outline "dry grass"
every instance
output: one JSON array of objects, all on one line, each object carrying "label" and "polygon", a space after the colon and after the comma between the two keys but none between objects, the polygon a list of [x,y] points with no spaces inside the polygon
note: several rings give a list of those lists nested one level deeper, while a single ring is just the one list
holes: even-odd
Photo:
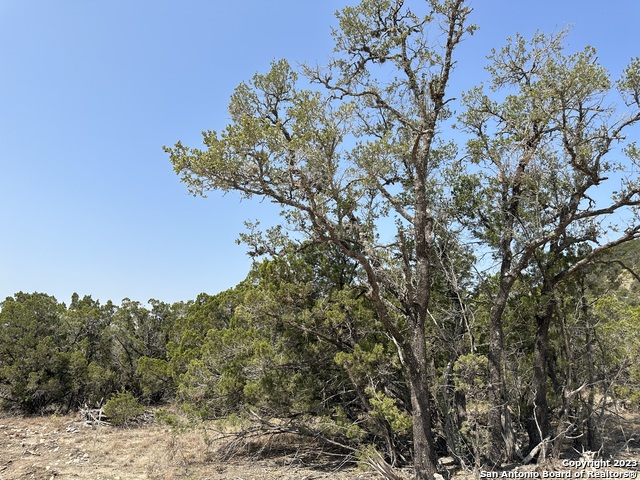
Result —
[{"label": "dry grass", "polygon": [[75,416],[43,417],[0,417],[0,480],[46,480],[67,479],[122,480],[234,479],[238,480],[267,479],[329,479],[350,480],[372,478],[370,474],[350,470],[336,471],[320,471],[278,458],[259,459],[252,457],[238,456],[223,462],[217,452],[224,445],[210,430],[206,431],[200,428],[175,430],[163,425],[148,425],[127,429],[108,426],[87,426]]},{"label": "dry grass", "polygon": [[[200,427],[178,429],[156,424],[127,429],[108,426],[87,426],[76,416],[49,416],[45,417],[0,417],[0,480],[45,480],[68,479],[113,480],[179,480],[190,479],[267,480],[271,479],[292,480],[316,480],[325,479],[348,480],[381,478],[374,473],[342,468],[327,455],[323,456],[316,451],[313,455],[301,439],[291,438],[283,444],[284,437],[257,439],[236,455],[223,459],[227,443],[211,430]],[[640,415],[627,413],[625,422],[612,425],[607,439],[608,453],[618,459],[640,459]],[[521,469],[553,469],[559,466],[552,462],[544,466],[530,465]],[[455,474],[454,480],[466,480],[478,477],[468,472]],[[408,478],[408,472],[401,472]]]}]

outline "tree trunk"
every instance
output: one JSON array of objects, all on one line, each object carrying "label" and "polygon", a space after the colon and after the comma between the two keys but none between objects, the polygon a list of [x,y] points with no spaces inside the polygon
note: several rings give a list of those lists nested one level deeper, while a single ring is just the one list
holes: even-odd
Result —
[{"label": "tree trunk", "polygon": [[[542,296],[547,302],[543,311],[536,313],[536,332],[533,359],[533,386],[534,394],[533,403],[527,423],[530,450],[534,449],[544,439],[548,437],[550,433],[549,412],[547,397],[548,359],[549,329],[554,309],[553,301],[547,288],[544,286]],[[546,456],[544,447],[541,451],[541,457]]]},{"label": "tree trunk", "polygon": [[431,421],[431,402],[428,378],[428,360],[424,328],[417,328],[413,328],[410,350],[406,356],[406,365],[410,382],[412,410],[414,461],[416,480],[432,480],[437,472]]},{"label": "tree trunk", "polygon": [[587,448],[592,451],[597,451],[600,447],[598,439],[596,424],[594,417],[595,393],[595,369],[592,344],[593,343],[592,332],[593,327],[590,319],[588,303],[586,297],[586,289],[583,278],[581,282],[581,296],[580,300],[581,306],[581,311],[585,325],[585,342],[587,366],[587,386],[588,392],[586,408],[586,438]]},{"label": "tree trunk", "polygon": [[508,399],[505,376],[503,368],[504,344],[502,321],[502,315],[506,306],[510,285],[506,285],[508,280],[504,277],[491,312],[491,320],[489,344],[489,371],[490,397],[491,404],[488,418],[489,424],[490,440],[489,453],[493,462],[498,463],[503,459],[507,461],[513,460],[515,456],[515,440],[510,412],[508,408]]},{"label": "tree trunk", "polygon": [[573,385],[573,369],[574,359],[571,341],[564,316],[560,316],[559,320],[563,341],[563,347],[565,359],[564,363],[566,364],[564,375],[565,378],[562,390],[562,408],[557,416],[558,420],[558,428],[555,434],[553,445],[553,456],[557,457],[560,453],[567,435],[567,431],[565,430],[563,425],[569,415],[571,399],[570,393]]},{"label": "tree trunk", "polygon": [[442,386],[442,402],[440,410],[443,417],[442,423],[448,451],[450,455],[459,461],[464,468],[471,459],[467,452],[464,438],[461,433],[461,426],[466,419],[466,398],[463,392],[456,390],[452,374],[454,362],[450,360],[445,371]]}]

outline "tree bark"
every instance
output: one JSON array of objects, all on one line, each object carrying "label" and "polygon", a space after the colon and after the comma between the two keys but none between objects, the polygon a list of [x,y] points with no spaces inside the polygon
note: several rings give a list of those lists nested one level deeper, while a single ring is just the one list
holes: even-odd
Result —
[{"label": "tree bark", "polygon": [[582,316],[585,323],[585,343],[587,362],[587,386],[588,392],[586,408],[586,438],[587,448],[592,451],[596,451],[600,448],[594,416],[595,394],[595,367],[593,359],[592,336],[592,331],[593,327],[590,319],[588,303],[586,297],[586,288],[583,277],[580,285],[581,291],[580,303]]},{"label": "tree bark", "polygon": [[434,448],[431,419],[431,403],[428,370],[428,360],[424,328],[414,328],[412,334],[410,352],[406,359],[406,366],[410,381],[412,410],[414,464],[416,479],[421,480],[433,480],[437,469],[437,461]]},{"label": "tree bark", "polygon": [[[529,438],[529,448],[532,450],[548,437],[550,432],[549,409],[547,398],[548,360],[549,329],[555,306],[551,296],[550,287],[545,283],[541,297],[547,301],[542,310],[536,314],[536,333],[534,345],[533,364],[533,402],[527,422],[527,427]],[[544,456],[545,448],[540,451]]]},{"label": "tree bark", "polygon": [[502,275],[500,288],[490,313],[491,319],[489,342],[489,373],[490,399],[491,405],[488,417],[490,438],[491,445],[489,446],[490,460],[497,463],[502,459],[510,461],[515,457],[515,440],[510,412],[508,406],[508,398],[506,386],[506,380],[503,368],[504,346],[504,337],[502,321],[502,317],[513,281],[509,275]]}]

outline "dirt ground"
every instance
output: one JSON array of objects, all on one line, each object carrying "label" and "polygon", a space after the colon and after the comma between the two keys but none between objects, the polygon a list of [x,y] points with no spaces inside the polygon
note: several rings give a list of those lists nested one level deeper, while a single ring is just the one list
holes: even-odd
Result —
[{"label": "dirt ground", "polygon": [[107,425],[91,426],[79,420],[78,415],[65,416],[27,417],[0,417],[0,480],[45,480],[68,479],[117,480],[231,479],[236,480],[270,479],[294,480],[330,479],[349,480],[375,478],[375,474],[349,469],[337,471],[330,468],[316,469],[303,465],[295,454],[263,460],[252,460],[246,457],[237,457],[225,462],[216,459],[217,440],[211,437],[207,440],[201,429],[178,432],[162,425],[148,425],[132,428],[118,428]]},{"label": "dirt ground", "polygon": [[[52,480],[63,479],[130,480],[138,479],[161,480],[195,479],[266,480],[270,479],[293,480],[313,480],[326,479],[347,480],[380,478],[374,473],[350,468],[337,469],[321,462],[315,467],[306,463],[294,451],[264,460],[238,456],[223,462],[216,453],[223,443],[211,435],[207,437],[202,430],[187,430],[178,432],[166,426],[154,424],[131,428],[118,428],[107,425],[93,426],[82,422],[78,415],[36,417],[0,417],[0,480]],[[640,415],[636,414],[630,418],[623,435],[612,435],[610,446],[615,460],[640,460]],[[456,479],[475,479],[479,475],[457,474]],[[557,463],[543,468],[559,470],[563,467]],[[640,467],[630,469],[637,479]],[[540,469],[540,466],[526,466],[521,470]],[[606,471],[621,471],[607,467]]]}]

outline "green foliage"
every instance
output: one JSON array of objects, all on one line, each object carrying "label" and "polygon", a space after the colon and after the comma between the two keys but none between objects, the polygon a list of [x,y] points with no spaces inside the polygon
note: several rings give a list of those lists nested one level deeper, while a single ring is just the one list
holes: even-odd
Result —
[{"label": "green foliage", "polygon": [[167,332],[175,320],[179,306],[174,307],[152,300],[150,310],[135,302],[125,299],[119,308],[108,302],[103,306],[89,296],[81,298],[75,293],[68,308],[51,297],[41,293],[27,294],[20,292],[1,303],[0,315],[0,408],[35,413],[48,408],[61,408],[67,410],[84,404],[97,405],[113,393],[125,388],[145,395],[148,401],[155,402],[172,396],[175,389],[172,373],[166,363],[166,346]]},{"label": "green foliage", "polygon": [[169,364],[165,359],[157,358],[141,357],[137,363],[136,375],[139,380],[143,395],[152,403],[156,403],[165,398],[170,398],[175,390],[175,386]]},{"label": "green foliage", "polygon": [[142,393],[137,374],[138,362],[142,357],[161,359],[165,359],[168,332],[175,320],[175,315],[170,305],[154,300],[150,300],[152,308],[149,310],[136,301],[125,298],[114,314],[110,327],[109,332],[114,342],[111,349],[112,361],[117,365],[118,385],[128,391],[134,392],[138,395]]},{"label": "green foliage", "polygon": [[62,326],[62,319],[63,306],[59,304],[54,297],[39,293],[27,294],[20,292],[2,302],[0,314],[0,396],[3,408],[17,408],[28,413],[35,413],[53,403],[63,402],[68,390],[72,389],[72,379],[69,374],[69,365],[78,361],[72,352],[66,350],[67,345],[65,332]]},{"label": "green foliage", "polygon": [[489,398],[489,386],[487,382],[488,360],[486,356],[470,354],[459,357],[454,366],[455,382],[455,389],[466,397],[466,416],[460,425],[461,433],[467,442],[472,445],[474,456],[478,462],[480,458],[490,455],[488,420],[489,412],[492,407]]},{"label": "green foliage", "polygon": [[144,406],[140,405],[134,396],[128,392],[121,392],[111,397],[104,405],[104,412],[112,424],[119,426],[125,426],[138,416],[144,412]]},{"label": "green foliage", "polygon": [[387,422],[395,433],[400,434],[405,434],[409,433],[412,426],[412,420],[410,415],[405,411],[399,409],[395,400],[382,392],[378,392],[368,387],[365,392],[370,396],[369,400],[372,408],[371,415]]},{"label": "green foliage", "polygon": [[598,365],[599,375],[606,384],[617,387],[618,391],[623,392],[626,398],[637,404],[640,397],[640,366],[637,360],[640,356],[640,307],[626,306],[617,299],[610,297],[605,297],[598,300],[594,309],[594,315],[596,320],[595,335],[595,340],[598,350]]},{"label": "green foliage", "polygon": [[[493,448],[512,434],[507,416],[537,444],[532,427],[538,411],[556,432],[543,432],[561,443],[565,432],[590,435],[599,397],[604,412],[612,395],[640,398],[639,244],[637,168],[640,156],[637,145],[624,139],[625,131],[640,122],[640,60],[634,58],[617,82],[611,79],[591,47],[567,55],[564,48],[565,32],[551,36],[538,33],[528,40],[518,34],[490,56],[488,83],[465,93],[449,92],[456,45],[475,28],[466,21],[471,9],[462,1],[433,1],[409,10],[407,1],[365,0],[338,13],[335,56],[326,69],[304,67],[298,72],[285,60],[274,61],[269,70],[238,86],[229,101],[230,125],[221,130],[204,132],[205,149],[191,149],[179,143],[167,150],[174,168],[191,193],[201,196],[214,189],[265,198],[281,206],[282,224],[262,232],[256,222],[240,237],[256,261],[246,280],[231,290],[172,305],[151,299],[148,306],[125,298],[119,306],[73,295],[69,309],[47,295],[20,293],[2,303],[0,314],[0,407],[31,412],[105,399],[115,421],[124,424],[140,410],[139,399],[152,403],[176,400],[189,417],[238,420],[243,428],[250,416],[287,419],[303,432],[314,432],[369,457],[403,463],[414,445],[417,476],[424,478],[435,453],[429,433],[446,438],[448,450],[455,458],[498,461],[504,453]],[[454,97],[463,99],[457,126],[468,136],[465,147],[443,138],[453,114],[448,106]],[[619,112],[609,99],[616,89],[624,101]],[[179,420],[171,413],[159,413],[158,418],[173,426]],[[628,219],[628,225],[615,225],[614,218]]]},{"label": "green foliage", "polygon": [[[606,250],[640,236],[637,208],[640,186],[633,165],[639,159],[636,145],[623,142],[624,132],[640,122],[639,59],[634,59],[615,83],[590,47],[567,55],[564,44],[566,32],[555,35],[536,34],[529,40],[517,34],[489,57],[487,84],[461,94],[463,109],[457,123],[468,136],[465,153],[441,134],[452,113],[447,106],[460,92],[449,94],[456,46],[476,28],[467,22],[471,9],[464,1],[430,2],[414,5],[383,0],[364,0],[339,12],[335,54],[326,69],[303,67],[301,74],[321,89],[304,90],[299,73],[285,60],[273,62],[269,71],[239,85],[230,101],[231,124],[221,131],[204,133],[205,150],[187,148],[180,143],[167,150],[175,170],[191,193],[202,195],[214,189],[267,198],[281,207],[283,224],[260,234],[255,224],[242,238],[256,256],[270,255],[277,259],[260,266],[261,279],[236,312],[238,328],[252,327],[252,346],[236,354],[251,367],[228,370],[211,368],[220,378],[218,385],[233,385],[235,399],[257,403],[290,389],[285,378],[295,378],[309,400],[317,395],[303,380],[313,367],[290,351],[314,352],[299,347],[298,339],[317,337],[331,346],[336,364],[346,373],[360,411],[371,411],[382,425],[394,423],[392,404],[407,411],[406,381],[414,390],[417,436],[430,428],[432,388],[439,374],[445,379],[442,400],[447,436],[464,420],[478,447],[481,427],[489,423],[495,456],[515,457],[515,442],[509,415],[515,405],[539,408],[547,431],[549,403],[567,412],[562,384],[575,381],[570,342],[581,328],[585,339],[594,333],[614,337],[615,333],[594,330],[585,313],[570,315],[569,304],[580,309],[584,292],[567,294],[576,278]],[[357,284],[372,314],[366,321],[352,321],[344,311],[354,312],[354,289],[339,288],[330,294],[309,285],[319,258],[287,257],[287,253],[319,244],[329,247],[319,255],[332,258],[332,247],[354,263]],[[610,243],[611,213],[631,220]],[[415,448],[426,448],[416,458],[435,457],[427,439],[415,438]],[[618,106],[605,107],[616,88],[624,101]],[[446,33],[446,42],[433,42],[433,30]],[[341,327],[362,328],[366,331],[344,336]],[[371,392],[392,392],[390,403]],[[614,158],[619,142],[627,159]],[[301,368],[280,376],[292,362]],[[417,468],[419,478],[434,466]],[[450,369],[454,369],[457,384],[451,386]],[[401,371],[403,380],[394,382],[392,374]],[[579,343],[586,353],[592,340]],[[611,368],[616,362],[614,355],[605,362]],[[488,254],[497,262],[487,268]]]},{"label": "green foliage", "polygon": [[168,410],[169,409],[160,408],[155,411],[154,416],[154,420],[158,423],[163,425],[167,425],[171,427],[178,428],[181,424],[180,420],[177,414]]},{"label": "green foliage", "polygon": [[486,372],[488,368],[488,360],[486,356],[481,356],[469,354],[459,357],[454,366],[454,372],[456,376],[456,389],[464,394],[473,398],[477,396],[481,397],[483,390],[487,390],[486,379]]},{"label": "green foliage", "polygon": [[169,331],[166,348],[169,367],[175,381],[186,372],[190,362],[200,357],[202,348],[209,330],[225,328],[229,323],[234,311],[240,301],[239,292],[243,289],[240,287],[215,295],[200,294],[195,300],[175,306],[176,314],[179,321],[174,321]]},{"label": "green foliage", "polygon": [[72,375],[77,386],[73,401],[77,405],[84,403],[92,405],[100,402],[118,389],[117,381],[116,368],[112,363],[113,338],[110,334],[110,328],[113,316],[116,308],[111,302],[101,305],[89,296],[81,298],[74,293],[69,306],[63,314],[63,327],[67,333],[68,343],[77,359],[78,368]]}]

